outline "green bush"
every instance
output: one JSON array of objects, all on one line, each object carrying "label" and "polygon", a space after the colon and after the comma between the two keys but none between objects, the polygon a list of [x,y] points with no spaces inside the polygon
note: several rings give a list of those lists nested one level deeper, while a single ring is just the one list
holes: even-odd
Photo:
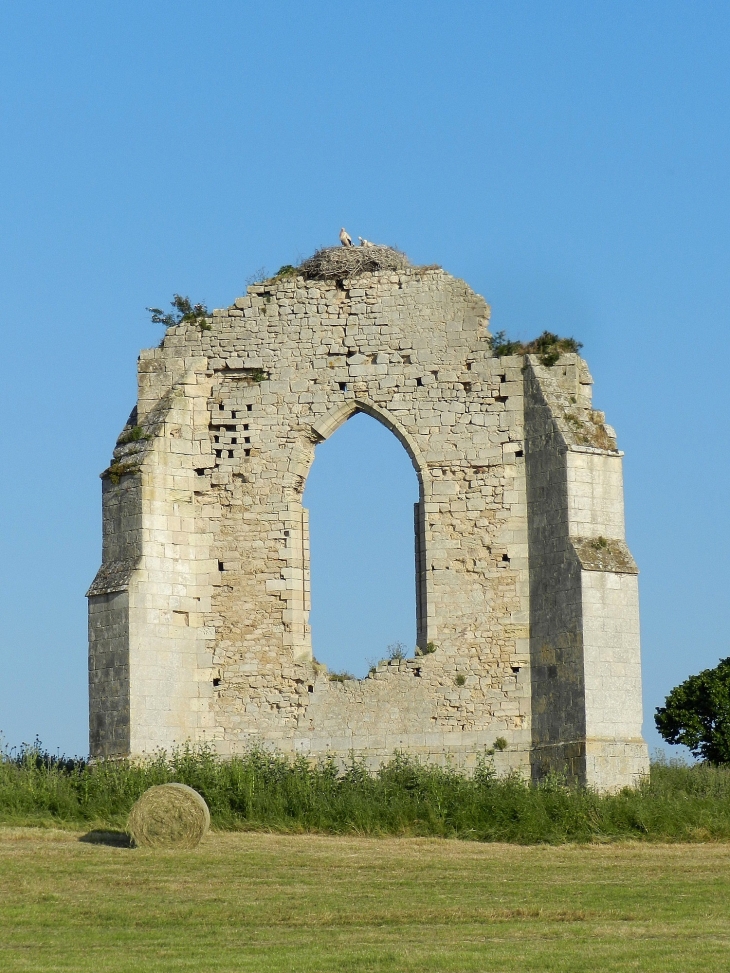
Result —
[{"label": "green bush", "polygon": [[535,787],[514,775],[498,779],[486,753],[471,777],[450,768],[427,766],[399,753],[372,775],[361,761],[351,759],[342,772],[331,759],[316,763],[258,750],[227,760],[218,759],[208,747],[186,747],[141,763],[108,760],[92,763],[51,757],[36,746],[0,758],[0,823],[122,828],[133,803],[149,786],[174,780],[198,789],[209,804],[214,828],[237,830],[269,829],[283,832],[354,833],[376,835],[423,835],[521,843],[554,843],[632,839],[662,841],[730,840],[730,768],[655,762],[642,786],[613,795],[602,795],[568,784],[555,774]]},{"label": "green bush", "polygon": [[201,303],[193,305],[189,298],[175,293],[171,305],[174,311],[165,313],[161,308],[149,307],[145,310],[150,311],[152,323],[163,324],[167,329],[182,323],[190,322],[197,324],[201,330],[210,330],[210,325],[207,320],[209,315],[206,306]]},{"label": "green bush", "polygon": [[498,357],[532,354],[537,355],[542,365],[550,367],[558,362],[561,353],[578,353],[582,347],[581,343],[572,338],[564,338],[547,331],[543,332],[539,337],[527,343],[507,339],[505,331],[500,331],[489,337],[490,347],[494,355]]}]

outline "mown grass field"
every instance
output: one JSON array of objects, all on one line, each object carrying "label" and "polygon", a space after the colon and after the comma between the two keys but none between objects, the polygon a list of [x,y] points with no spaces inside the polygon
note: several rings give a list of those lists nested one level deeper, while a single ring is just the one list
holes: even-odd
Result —
[{"label": "mown grass field", "polygon": [[0,970],[135,973],[142,971],[250,971],[254,973],[408,971],[636,971],[661,973],[730,970],[730,844],[690,844],[615,843],[600,845],[524,846],[424,838],[375,838],[214,832],[193,852],[152,852],[80,841],[78,833],[26,828],[0,828]]}]

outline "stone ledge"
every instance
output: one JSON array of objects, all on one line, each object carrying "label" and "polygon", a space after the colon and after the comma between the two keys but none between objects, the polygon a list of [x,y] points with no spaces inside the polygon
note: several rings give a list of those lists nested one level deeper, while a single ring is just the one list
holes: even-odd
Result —
[{"label": "stone ledge", "polygon": [[575,537],[570,540],[583,570],[638,575],[638,568],[624,540],[608,539],[600,537]]},{"label": "stone ledge", "polygon": [[140,562],[141,558],[112,561],[107,564],[102,564],[86,594],[88,598],[96,596],[126,591],[133,572]]}]

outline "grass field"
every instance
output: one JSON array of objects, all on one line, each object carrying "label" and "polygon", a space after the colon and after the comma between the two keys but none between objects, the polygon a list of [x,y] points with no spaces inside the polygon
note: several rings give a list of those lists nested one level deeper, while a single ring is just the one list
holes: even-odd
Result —
[{"label": "grass field", "polygon": [[730,844],[617,844],[601,845],[521,846],[423,838],[371,838],[212,832],[194,852],[150,852],[81,841],[76,833],[26,828],[0,828],[0,968],[4,973],[52,971],[127,973],[142,971],[245,971],[290,973],[368,971],[651,971],[686,973],[730,970]]}]

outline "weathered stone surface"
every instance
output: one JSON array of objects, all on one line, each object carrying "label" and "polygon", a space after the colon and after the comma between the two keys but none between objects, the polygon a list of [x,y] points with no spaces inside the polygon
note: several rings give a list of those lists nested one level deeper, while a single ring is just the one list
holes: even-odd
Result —
[{"label": "weathered stone surface", "polygon": [[[335,282],[287,278],[250,287],[231,309],[213,311],[208,331],[193,323],[169,329],[162,347],[140,354],[138,402],[103,479],[104,561],[90,592],[91,752],[139,754],[186,741],[209,741],[223,754],[238,753],[254,743],[312,756],[359,754],[375,766],[401,748],[429,760],[474,767],[478,754],[504,736],[509,748],[495,755],[500,770],[515,769],[535,775],[566,767],[580,779],[606,789],[632,783],[648,766],[641,728],[638,610],[635,568],[624,542],[621,461],[612,430],[591,406],[590,374],[578,355],[564,355],[552,369],[524,357],[494,358],[488,345],[488,305],[465,285],[437,268],[402,268]],[[301,499],[316,447],[358,410],[375,417],[396,435],[413,461],[421,489],[414,513],[419,657],[380,667],[365,679],[333,682],[313,658],[309,622],[309,521]]]}]

